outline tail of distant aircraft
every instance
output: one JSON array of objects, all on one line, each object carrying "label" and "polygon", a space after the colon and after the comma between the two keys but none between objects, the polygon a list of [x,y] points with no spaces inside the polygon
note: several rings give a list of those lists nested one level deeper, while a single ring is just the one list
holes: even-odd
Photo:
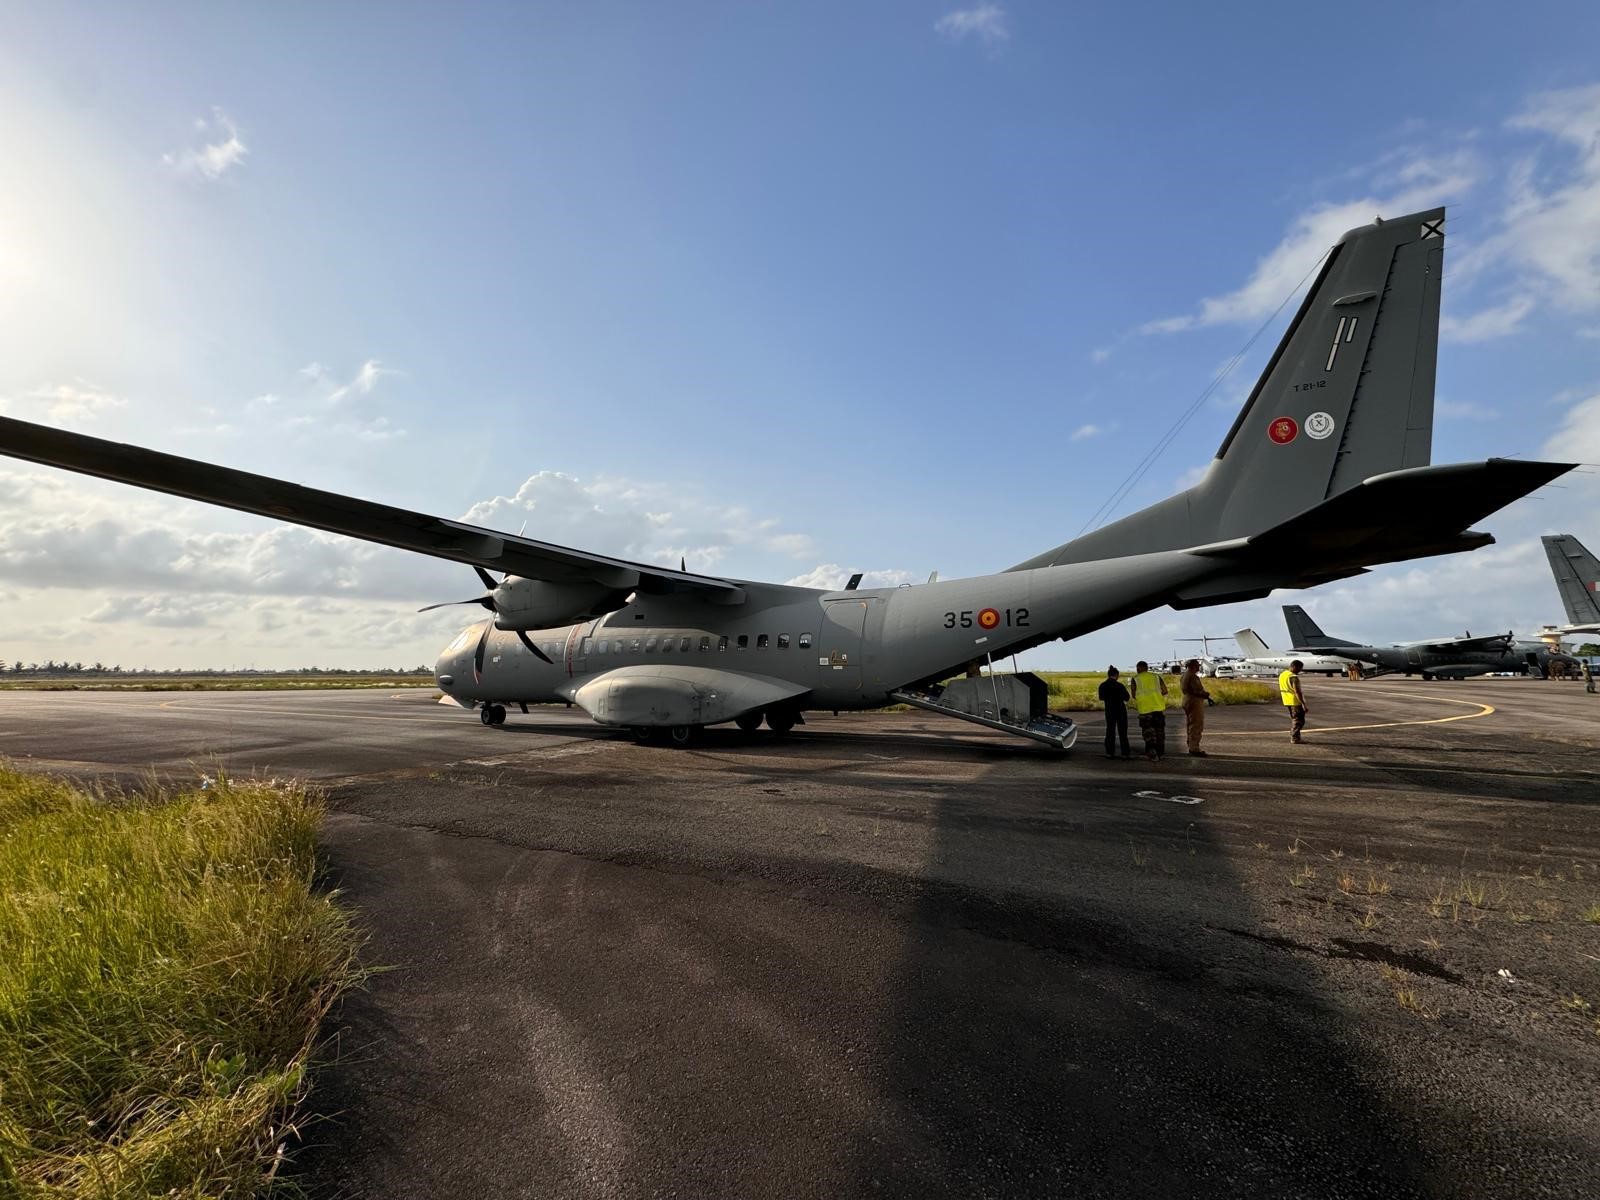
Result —
[{"label": "tail of distant aircraft", "polygon": [[1234,637],[1243,655],[1247,658],[1263,658],[1269,656],[1271,652],[1264,640],[1252,629],[1247,628],[1235,632]]},{"label": "tail of distant aircraft", "polygon": [[1285,605],[1282,609],[1286,623],[1291,647],[1295,649],[1320,650],[1354,646],[1359,643],[1328,637],[1302,607],[1297,605]]},{"label": "tail of distant aircraft", "polygon": [[1563,472],[1564,466],[1498,459],[1480,463],[1429,468],[1444,235],[1442,207],[1351,230],[1329,251],[1311,288],[1202,479],[1187,491],[1021,563],[1014,570],[1178,550],[1233,561],[1235,569],[1169,598],[1176,607],[1261,596],[1278,586],[1302,586],[1359,573],[1372,564],[1477,548],[1494,539],[1467,526]]},{"label": "tail of distant aircraft", "polygon": [[1568,620],[1573,625],[1600,623],[1600,563],[1574,535],[1570,534],[1546,535],[1542,539]]}]

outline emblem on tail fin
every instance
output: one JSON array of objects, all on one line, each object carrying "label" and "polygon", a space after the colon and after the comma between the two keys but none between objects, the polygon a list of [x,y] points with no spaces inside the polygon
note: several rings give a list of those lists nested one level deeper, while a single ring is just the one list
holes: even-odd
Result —
[{"label": "emblem on tail fin", "polygon": [[1298,434],[1298,424],[1293,418],[1286,416],[1280,416],[1269,423],[1268,436],[1274,443],[1282,445],[1292,442]]},{"label": "emblem on tail fin", "polygon": [[1324,440],[1333,433],[1336,426],[1336,420],[1330,414],[1324,411],[1318,411],[1310,414],[1306,419],[1304,427],[1307,436],[1315,440]]}]

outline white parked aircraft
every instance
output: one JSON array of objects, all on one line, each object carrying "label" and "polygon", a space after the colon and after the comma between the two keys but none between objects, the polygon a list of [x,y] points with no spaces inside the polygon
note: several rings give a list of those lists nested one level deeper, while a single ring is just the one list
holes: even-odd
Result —
[{"label": "white parked aircraft", "polygon": [[1346,674],[1353,661],[1329,655],[1306,653],[1273,654],[1267,645],[1254,630],[1247,628],[1236,632],[1234,636],[1245,658],[1233,664],[1231,674],[1275,674],[1287,669],[1292,661],[1301,661],[1303,672],[1336,675]]}]

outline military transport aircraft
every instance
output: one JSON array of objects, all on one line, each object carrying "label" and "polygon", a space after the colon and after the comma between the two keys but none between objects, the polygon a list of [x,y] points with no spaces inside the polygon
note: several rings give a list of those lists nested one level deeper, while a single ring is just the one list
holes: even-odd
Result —
[{"label": "military transport aircraft", "polygon": [[[944,702],[938,684],[971,663],[1091,631],[1160,605],[1187,608],[1242,600],[1356,575],[1376,564],[1476,549],[1494,540],[1471,524],[1571,469],[1571,464],[1508,460],[1429,466],[1445,211],[1433,209],[1351,230],[1329,250],[1306,297],[1200,482],[1179,494],[992,575],[899,588],[828,591],[726,578],[623,560],[16,420],[0,418],[0,453],[447,559],[476,568],[486,591],[474,600],[493,615],[462,631],[437,660],[438,686],[493,725],[505,720],[507,704],[560,699],[578,705],[599,723],[690,742],[704,726],[731,721],[785,732],[808,709],[868,709],[903,699],[979,720],[977,701]],[[993,724],[1064,746],[1070,742],[1070,721],[1040,736],[993,676],[966,682],[994,692]]]},{"label": "military transport aircraft", "polygon": [[1457,679],[1494,672],[1533,673],[1548,677],[1553,662],[1575,667],[1576,661],[1539,641],[1519,640],[1511,633],[1476,637],[1448,638],[1401,643],[1385,646],[1368,646],[1326,636],[1301,606],[1282,606],[1292,646],[1298,650],[1348,659],[1385,672],[1399,672],[1406,675],[1419,674],[1425,682],[1434,678]]},{"label": "military transport aircraft", "polygon": [[1568,534],[1546,535],[1542,539],[1569,623],[1564,626],[1545,627],[1540,636],[1600,633],[1600,563],[1574,535]]}]

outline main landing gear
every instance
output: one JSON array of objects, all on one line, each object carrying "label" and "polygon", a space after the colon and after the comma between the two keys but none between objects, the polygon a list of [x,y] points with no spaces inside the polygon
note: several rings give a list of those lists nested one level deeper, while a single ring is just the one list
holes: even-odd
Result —
[{"label": "main landing gear", "polygon": [[480,721],[486,726],[496,726],[503,725],[506,719],[507,712],[504,706],[497,704],[486,703],[480,707]]}]

